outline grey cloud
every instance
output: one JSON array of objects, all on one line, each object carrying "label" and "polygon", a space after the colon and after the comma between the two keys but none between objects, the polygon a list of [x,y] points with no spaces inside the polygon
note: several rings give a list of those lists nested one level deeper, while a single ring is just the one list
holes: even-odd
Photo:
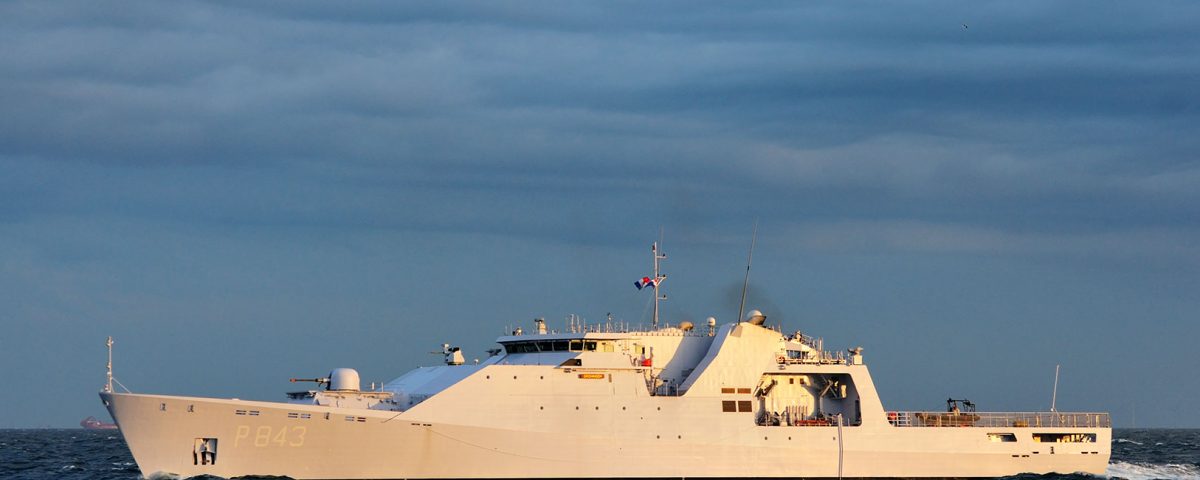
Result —
[{"label": "grey cloud", "polygon": [[[0,297],[8,324],[43,319],[63,325],[90,314],[104,318],[99,327],[123,328],[129,315],[158,343],[186,328],[178,320],[155,323],[153,317],[218,315],[227,326],[254,320],[253,331],[278,328],[286,340],[303,343],[289,328],[322,325],[321,315],[345,315],[370,328],[390,325],[384,319],[447,305],[475,327],[494,313],[420,280],[429,274],[516,318],[535,310],[567,309],[571,298],[598,309],[641,303],[609,288],[610,277],[644,273],[627,252],[664,226],[694,275],[680,275],[676,311],[699,317],[729,307],[702,292],[722,293],[739,267],[754,217],[764,225],[763,300],[796,321],[824,314],[834,335],[855,334],[840,309],[930,328],[928,317],[969,310],[992,322],[1017,313],[1071,330],[1087,326],[1069,315],[1038,314],[1083,308],[1114,329],[1134,304],[1162,325],[1179,325],[1196,302],[1177,293],[1196,283],[1200,210],[1196,6],[1191,3],[1046,2],[805,4],[791,2],[429,3],[281,2],[79,3],[8,2],[0,8],[0,197]],[[999,289],[1036,299],[1018,312],[988,295]],[[1075,286],[1060,299],[1040,292],[1066,282]],[[950,287],[961,297],[920,296]],[[1151,302],[1143,285],[1166,285]],[[450,331],[451,327],[420,324],[423,333]],[[966,286],[943,271],[978,280]]]}]

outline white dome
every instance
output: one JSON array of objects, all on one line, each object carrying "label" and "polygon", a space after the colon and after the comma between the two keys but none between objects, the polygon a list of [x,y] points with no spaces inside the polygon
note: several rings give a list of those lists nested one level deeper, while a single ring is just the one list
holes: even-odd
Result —
[{"label": "white dome", "polygon": [[330,372],[329,377],[330,381],[328,389],[332,391],[356,391],[360,390],[360,377],[356,370],[349,368],[336,368]]}]

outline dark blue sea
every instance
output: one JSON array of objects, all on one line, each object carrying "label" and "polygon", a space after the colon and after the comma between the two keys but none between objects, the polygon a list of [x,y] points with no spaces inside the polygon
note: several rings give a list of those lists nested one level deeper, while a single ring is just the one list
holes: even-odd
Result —
[{"label": "dark blue sea", "polygon": [[[115,479],[128,480],[142,478],[119,432],[75,429],[51,430],[41,429],[19,430],[0,430],[0,479]],[[1113,452],[1106,478],[1120,478],[1132,480],[1167,479],[1200,479],[1200,429],[1116,429],[1114,433]],[[1024,480],[1035,479],[1089,479],[1089,475],[1023,475],[1011,478]]]}]

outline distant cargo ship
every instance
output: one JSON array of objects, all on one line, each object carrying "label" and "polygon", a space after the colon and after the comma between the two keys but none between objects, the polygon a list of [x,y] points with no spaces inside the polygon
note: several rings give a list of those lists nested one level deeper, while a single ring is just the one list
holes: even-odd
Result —
[{"label": "distant cargo ship", "polygon": [[93,416],[89,416],[80,422],[80,427],[91,430],[114,430],[119,428],[115,423],[108,423],[100,421]]}]

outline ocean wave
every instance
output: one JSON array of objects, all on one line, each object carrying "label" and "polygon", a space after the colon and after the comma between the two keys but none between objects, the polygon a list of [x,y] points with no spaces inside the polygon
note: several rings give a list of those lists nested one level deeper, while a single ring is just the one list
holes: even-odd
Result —
[{"label": "ocean wave", "polygon": [[1106,476],[1113,479],[1140,480],[1155,480],[1160,479],[1183,480],[1200,480],[1200,467],[1189,464],[1154,464],[1122,462],[1118,461],[1108,465]]},{"label": "ocean wave", "polygon": [[1118,443],[1131,443],[1137,445],[1144,445],[1143,443],[1123,438],[1116,438],[1114,441]]}]

